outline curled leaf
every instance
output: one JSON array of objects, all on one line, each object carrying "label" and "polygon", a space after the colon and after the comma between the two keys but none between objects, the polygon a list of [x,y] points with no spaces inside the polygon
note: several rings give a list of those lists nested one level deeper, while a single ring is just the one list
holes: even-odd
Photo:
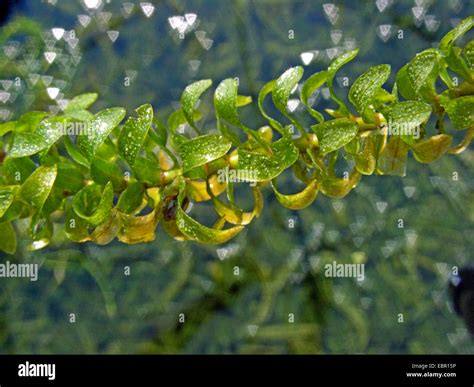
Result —
[{"label": "curled leaf", "polygon": [[212,85],[212,80],[207,79],[195,82],[187,86],[184,90],[181,97],[181,104],[183,113],[187,121],[193,128],[197,130],[197,128],[194,119],[194,108],[201,95]]},{"label": "curled leaf", "polygon": [[371,175],[375,170],[377,161],[376,156],[376,146],[375,141],[372,134],[363,140],[364,143],[362,152],[354,154],[355,168],[362,174],[367,175]]},{"label": "curled leaf", "polygon": [[324,118],[321,113],[312,108],[309,102],[309,99],[315,91],[321,87],[326,81],[328,77],[328,72],[324,71],[314,74],[306,80],[301,90],[300,98],[302,102],[306,107],[308,111],[314,118],[320,122],[324,122]]},{"label": "curled leaf", "polygon": [[122,242],[133,244],[151,241],[155,239],[155,231],[161,216],[158,210],[155,209],[148,214],[140,216],[136,216],[124,214],[120,214],[122,222],[122,229],[117,238]]},{"label": "curled leaf", "polygon": [[110,243],[118,234],[122,226],[121,217],[115,209],[112,210],[107,220],[95,228],[90,237],[94,242],[100,245],[105,245]]},{"label": "curled leaf", "polygon": [[263,207],[263,198],[261,192],[259,188],[253,185],[252,190],[254,201],[254,210],[250,212],[245,212],[239,208],[224,203],[216,197],[212,198],[215,210],[221,218],[223,220],[235,225],[247,225],[252,221],[254,217],[259,217]]},{"label": "curled leaf", "polygon": [[272,95],[272,99],[274,104],[285,116],[289,118],[292,123],[300,130],[303,130],[298,122],[291,117],[288,112],[287,106],[290,95],[301,79],[303,75],[304,69],[300,66],[296,66],[285,71],[276,81],[273,88]]},{"label": "curled leaf", "polygon": [[349,91],[349,99],[359,113],[363,115],[370,104],[372,104],[374,97],[382,85],[387,81],[390,74],[390,65],[386,64],[375,66],[370,68],[355,80]]},{"label": "curled leaf", "polygon": [[227,186],[225,179],[219,179],[217,175],[214,175],[209,178],[209,182],[197,180],[190,180],[187,184],[187,188],[190,198],[195,201],[198,202],[211,200],[211,197],[208,192],[208,185],[211,190],[214,196],[219,196],[223,192],[224,192]]},{"label": "curled leaf", "polygon": [[339,178],[331,176],[328,176],[323,179],[320,186],[320,190],[323,194],[332,198],[342,198],[346,196],[352,189],[356,187],[359,182],[361,178],[361,174],[355,169],[345,178]]},{"label": "curled leaf", "polygon": [[153,120],[153,107],[149,104],[145,104],[136,109],[139,118],[131,117],[126,121],[123,127],[118,140],[118,149],[119,153],[127,162],[132,167],[133,165],[141,147],[142,147]]},{"label": "curled leaf", "polygon": [[440,135],[435,135],[427,139],[422,140],[412,145],[412,149],[416,160],[422,163],[430,163],[440,158],[443,154],[447,152],[451,145],[452,141],[452,136],[445,134],[438,134]]},{"label": "curled leaf", "polygon": [[262,116],[266,118],[274,129],[281,133],[285,131],[282,125],[276,120],[269,116],[266,112],[264,108],[264,101],[266,96],[271,93],[274,89],[276,84],[276,80],[272,80],[265,84],[260,90],[258,97],[258,106]]},{"label": "curled leaf", "polygon": [[223,230],[214,229],[203,225],[192,218],[181,208],[179,206],[176,216],[176,225],[180,232],[192,240],[207,244],[220,244],[226,242],[234,237],[244,229],[244,226],[239,225]]},{"label": "curled leaf", "polygon": [[380,155],[378,161],[378,169],[381,174],[392,175],[405,176],[406,172],[406,168],[407,154],[410,147],[404,142],[403,142],[400,136],[391,137],[389,141]]},{"label": "curled leaf", "polygon": [[103,191],[100,185],[96,184],[91,184],[85,187],[75,195],[72,205],[76,214],[92,225],[98,225],[104,222],[107,218],[112,208],[114,195],[112,182],[108,182]]},{"label": "curled leaf", "polygon": [[428,49],[416,55],[407,65],[407,76],[414,91],[417,92],[425,85],[431,87],[439,73],[439,67],[440,55],[438,51],[434,49]]},{"label": "curled leaf", "polygon": [[272,187],[276,197],[279,202],[285,207],[294,210],[298,210],[303,209],[309,206],[316,199],[318,191],[319,186],[319,182],[316,180],[312,180],[300,193],[292,194],[288,195],[279,193],[276,187],[276,182],[272,182]]},{"label": "curled leaf", "polygon": [[333,81],[336,75],[340,68],[354,59],[359,53],[359,49],[354,49],[343,54],[337,58],[332,62],[328,68],[327,75],[327,80],[330,93],[332,99],[338,104],[340,109],[344,114],[348,114],[348,110],[343,100],[336,95],[333,88]]},{"label": "curled leaf", "polygon": [[89,230],[88,229],[89,227],[87,221],[77,215],[71,206],[66,208],[65,217],[65,229],[66,235],[71,241],[79,243],[85,242],[90,240]]}]

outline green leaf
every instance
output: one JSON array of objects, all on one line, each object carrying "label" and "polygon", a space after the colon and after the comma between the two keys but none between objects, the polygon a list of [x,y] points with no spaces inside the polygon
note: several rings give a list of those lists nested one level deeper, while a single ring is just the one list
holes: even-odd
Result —
[{"label": "green leaf", "polygon": [[32,173],[26,180],[21,187],[19,193],[20,198],[34,208],[39,212],[43,206],[51,192],[53,186],[57,175],[57,165],[52,166],[41,166]]},{"label": "green leaf", "polygon": [[119,190],[123,187],[125,183],[124,176],[121,169],[115,162],[104,160],[98,157],[94,157],[91,162],[91,166],[90,170],[91,176],[94,181],[100,185],[106,185],[109,181],[113,184],[114,189]]},{"label": "green leaf", "polygon": [[225,155],[232,146],[231,142],[227,140],[224,136],[216,134],[210,134],[198,137],[197,137],[182,143],[179,147],[178,152],[183,162],[183,173],[187,172],[197,167],[204,165]]},{"label": "green leaf", "polygon": [[84,93],[73,98],[68,104],[65,109],[65,113],[66,112],[81,110],[85,110],[89,108],[97,99],[98,95],[95,93]]},{"label": "green leaf", "polygon": [[439,46],[441,51],[447,53],[453,44],[474,26],[474,16],[467,17],[457,24],[457,26],[446,34],[441,40]]},{"label": "green leaf", "polygon": [[272,187],[276,197],[280,204],[287,208],[294,210],[298,210],[303,209],[307,207],[313,203],[317,196],[319,186],[319,182],[313,179],[301,192],[294,194],[286,195],[278,192],[276,186],[276,181],[272,181]]},{"label": "green leaf", "polygon": [[90,112],[87,110],[68,110],[64,112],[64,116],[69,118],[75,121],[78,121],[83,122],[88,121],[92,119],[94,115]]},{"label": "green leaf", "polygon": [[284,132],[282,125],[276,120],[269,116],[266,112],[264,108],[264,101],[266,96],[273,91],[276,84],[276,80],[272,80],[264,85],[259,91],[258,100],[258,106],[262,116],[266,118],[269,122],[271,127],[272,127],[279,132],[282,133]]},{"label": "green leaf", "polygon": [[408,65],[404,65],[398,72],[396,81],[397,89],[404,98],[408,100],[415,100],[417,96],[416,92],[412,86],[409,78],[407,73],[408,69]]},{"label": "green leaf", "polygon": [[118,147],[119,153],[127,162],[131,166],[133,166],[135,160],[144,142],[153,120],[153,107],[149,104],[145,104],[136,109],[139,118],[131,117],[126,121],[123,127],[118,140]]},{"label": "green leaf", "polygon": [[326,82],[328,75],[327,71],[323,71],[314,74],[306,80],[301,90],[300,99],[306,107],[308,111],[314,118],[320,122],[324,122],[324,118],[321,113],[320,113],[311,107],[308,101],[314,92],[318,89]]},{"label": "green leaf", "polygon": [[358,153],[354,155],[355,166],[358,171],[362,174],[367,175],[372,175],[375,169],[377,161],[376,156],[376,146],[374,138],[374,135],[370,135],[363,139],[364,146],[362,152]]},{"label": "green leaf", "polygon": [[64,190],[73,194],[83,188],[84,184],[84,176],[78,166],[71,163],[61,162],[57,162],[57,176],[55,186]]},{"label": "green leaf", "polygon": [[[432,111],[431,106],[421,101],[406,101],[398,103],[394,103],[388,116],[388,124],[392,135],[400,135],[405,142],[409,144],[413,143],[415,140],[415,136],[419,135],[419,129],[420,125],[428,121]],[[418,129],[416,133],[414,129]]]},{"label": "green leaf", "polygon": [[73,143],[69,136],[64,136],[64,142],[66,150],[73,160],[77,163],[86,167],[87,168],[89,168],[90,164],[89,160],[87,158]]},{"label": "green leaf", "polygon": [[407,76],[414,91],[418,92],[424,85],[430,88],[434,88],[434,83],[439,73],[439,64],[440,56],[438,50],[434,49],[428,49],[416,55],[414,59],[408,63],[406,71],[407,71]]},{"label": "green leaf", "polygon": [[461,130],[470,127],[474,125],[474,96],[463,96],[450,101],[445,108],[448,115],[450,119],[453,123],[456,129]]},{"label": "green leaf", "polygon": [[378,168],[381,173],[387,175],[392,175],[405,176],[406,172],[406,168],[407,154],[410,147],[404,142],[403,142],[400,136],[391,137],[389,141],[380,155],[378,161]]},{"label": "green leaf", "polygon": [[222,81],[216,89],[214,96],[214,101],[218,123],[218,127],[220,131],[225,137],[231,141],[233,145],[239,146],[241,142],[237,134],[233,133],[229,125],[242,129],[247,135],[252,137],[265,148],[269,147],[260,137],[258,133],[254,131],[242,124],[238,115],[238,96],[237,91],[238,87],[237,80],[230,78]]},{"label": "green leaf", "polygon": [[141,207],[145,191],[143,183],[135,182],[131,182],[128,186],[122,193],[120,196],[116,207],[118,211],[127,214],[131,214]]},{"label": "green leaf", "polygon": [[90,159],[92,158],[101,144],[104,143],[107,138],[114,128],[122,121],[125,116],[125,109],[116,107],[103,110],[95,115],[92,119],[86,122],[87,132],[77,137],[77,144],[80,150]]},{"label": "green leaf", "polygon": [[252,191],[254,199],[254,210],[250,212],[245,212],[234,204],[232,202],[229,204],[224,203],[214,196],[212,198],[214,208],[220,217],[226,221],[234,225],[246,225],[250,223],[255,217],[259,217],[261,213],[263,206],[263,197],[259,188],[255,186],[256,187],[252,187]]},{"label": "green leaf", "polygon": [[236,127],[241,127],[243,126],[238,115],[237,106],[237,82],[234,78],[230,78],[222,81],[218,86],[215,91],[214,96],[214,101],[216,112],[217,117]]},{"label": "green leaf", "polygon": [[48,149],[62,137],[65,132],[66,128],[67,119],[63,117],[53,117],[40,122],[34,133],[26,132],[16,133],[13,138],[12,146],[9,152],[9,156],[15,158],[33,155],[43,150]]},{"label": "green leaf", "polygon": [[17,192],[19,188],[19,186],[3,186],[5,187],[0,187],[0,218],[3,217],[3,216],[10,207],[14,200]]},{"label": "green leaf", "polygon": [[474,40],[470,40],[465,46],[463,50],[463,54],[468,61],[471,67],[474,66]]},{"label": "green leaf", "polygon": [[[177,147],[183,142],[187,141],[189,139],[183,135],[185,125],[189,125],[188,124],[187,120],[182,110],[177,110],[171,114],[168,118],[168,125],[170,132],[171,143],[173,147]],[[193,117],[195,122],[201,119],[202,117],[201,113],[196,110]]]},{"label": "green leaf", "polygon": [[321,181],[320,191],[325,195],[332,198],[342,198],[346,196],[352,189],[356,187],[359,182],[361,178],[361,174],[357,170],[353,170],[346,178],[339,178],[332,176],[327,176]]},{"label": "green leaf", "polygon": [[301,79],[303,75],[304,69],[300,66],[296,66],[285,71],[276,81],[273,88],[272,95],[272,99],[275,106],[301,131],[303,130],[301,126],[297,121],[292,118],[288,112],[287,107],[288,101],[291,93]]},{"label": "green leaf", "polygon": [[124,243],[133,244],[152,241],[155,239],[155,233],[156,227],[160,219],[160,212],[154,210],[148,214],[141,216],[136,216],[125,214],[120,214],[123,226],[118,236],[119,240]]},{"label": "green leaf", "polygon": [[121,229],[122,225],[122,220],[120,216],[116,210],[113,208],[107,220],[95,228],[91,235],[91,240],[92,240],[99,245],[106,245],[110,243],[117,236]]},{"label": "green leaf", "polygon": [[0,135],[3,135],[9,131],[13,131],[17,133],[28,131],[32,132],[35,131],[41,121],[49,115],[49,113],[38,111],[31,111],[33,112],[28,112],[24,114],[16,121],[5,123],[5,127],[0,127]]},{"label": "green leaf", "polygon": [[244,226],[239,225],[223,230],[219,230],[207,227],[198,222],[192,218],[180,207],[178,207],[176,215],[176,224],[180,232],[192,240],[207,244],[220,244],[226,242],[234,237],[244,229]]},{"label": "green leaf", "polygon": [[35,171],[36,167],[35,163],[28,157],[18,158],[13,158],[7,157],[4,162],[5,172],[7,180],[10,184],[17,184],[22,183]]},{"label": "green leaf", "polygon": [[181,104],[183,113],[187,121],[191,126],[197,130],[194,119],[194,107],[202,94],[212,85],[212,80],[208,79],[195,82],[187,86],[184,90],[181,97]]},{"label": "green leaf", "polygon": [[27,245],[28,250],[33,251],[41,249],[47,246],[50,242],[53,235],[53,224],[48,215],[46,217],[39,213],[36,213],[31,219],[29,230],[29,235],[32,240],[32,242]]},{"label": "green leaf", "polygon": [[149,130],[149,134],[153,141],[155,141],[161,148],[166,147],[167,140],[168,134],[167,130],[165,126],[158,117],[154,116],[153,121],[154,125],[156,129],[156,133],[154,130]]},{"label": "green leaf", "polygon": [[236,104],[237,107],[243,107],[251,103],[252,101],[252,97],[250,96],[237,95]]},{"label": "green leaf", "polygon": [[411,146],[416,160],[422,163],[430,163],[434,161],[439,159],[442,155],[446,153],[450,147],[452,142],[452,136],[445,134],[439,134],[431,137],[427,139],[422,140]]},{"label": "green leaf", "polygon": [[159,164],[156,160],[142,157],[136,157],[134,167],[133,169],[136,177],[139,181],[145,182],[151,185],[158,185],[161,181],[161,172]]},{"label": "green leaf", "polygon": [[248,181],[265,181],[270,180],[277,176],[283,171],[294,163],[295,163],[299,155],[299,151],[294,145],[290,136],[289,135],[283,137],[279,140],[271,144],[272,156],[247,150],[243,148],[238,148],[238,173]]},{"label": "green leaf", "polygon": [[90,240],[90,237],[88,229],[89,227],[87,221],[82,218],[75,213],[71,205],[69,205],[65,212],[65,229],[66,235],[71,241],[80,243]]},{"label": "green leaf", "polygon": [[444,58],[447,64],[452,70],[461,75],[464,79],[469,80],[473,77],[472,72],[469,66],[469,64],[466,60],[462,55],[462,49],[458,47],[452,46],[448,53]]},{"label": "green leaf", "polygon": [[332,99],[337,102],[340,108],[343,113],[348,113],[348,110],[343,100],[338,97],[335,93],[333,87],[333,81],[337,72],[338,72],[340,68],[354,59],[359,53],[359,49],[354,49],[343,54],[337,58],[332,62],[328,68],[327,75],[327,79],[328,85]]},{"label": "green leaf", "polygon": [[388,79],[390,75],[390,65],[386,64],[370,67],[369,69],[355,80],[349,91],[349,99],[350,101],[361,115],[364,115],[368,106],[373,103],[373,100],[379,89]]},{"label": "green leaf", "polygon": [[113,186],[111,182],[108,182],[103,191],[101,186],[97,184],[92,184],[85,187],[74,196],[72,204],[75,213],[92,225],[98,225],[104,222],[108,217],[113,205],[114,192],[113,191]]},{"label": "green leaf", "polygon": [[12,255],[15,253],[17,245],[16,233],[11,223],[7,222],[5,223],[0,223],[0,250],[8,254]]},{"label": "green leaf", "polygon": [[320,153],[324,155],[340,148],[349,143],[352,139],[356,137],[358,133],[358,127],[356,123],[346,118],[340,118],[318,124],[311,126],[312,129],[316,134],[318,138]]}]

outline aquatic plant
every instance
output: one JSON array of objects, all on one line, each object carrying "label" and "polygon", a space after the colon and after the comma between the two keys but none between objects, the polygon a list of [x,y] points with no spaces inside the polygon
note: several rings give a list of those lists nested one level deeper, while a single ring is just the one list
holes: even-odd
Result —
[{"label": "aquatic plant", "polygon": [[[258,108],[270,125],[254,130],[240,121],[238,110],[252,102],[252,97],[238,95],[238,80],[230,78],[220,82],[214,93],[217,131],[205,131],[197,125],[202,116],[197,107],[201,95],[212,86],[212,80],[201,80],[186,87],[181,96],[181,108],[170,115],[165,125],[156,115],[150,103],[136,108],[136,117],[129,117],[122,126],[126,110],[117,106],[93,114],[88,109],[98,99],[95,93],[82,94],[72,99],[60,114],[34,111],[0,125],[2,139],[0,203],[0,249],[10,254],[16,251],[16,231],[27,231],[31,240],[30,249],[38,249],[47,245],[55,232],[64,231],[69,239],[76,242],[93,241],[105,245],[116,238],[126,244],[153,241],[158,223],[175,239],[217,244],[232,238],[261,213],[263,206],[262,188],[270,186],[279,202],[287,208],[298,210],[310,206],[319,192],[330,197],[343,198],[356,186],[363,175],[404,175],[409,152],[419,163],[431,163],[446,154],[458,154],[468,147],[474,135],[474,40],[461,47],[454,45],[474,24],[472,15],[462,21],[442,39],[437,49],[431,48],[419,53],[397,72],[393,89],[389,92],[383,87],[392,72],[389,64],[371,67],[354,81],[347,97],[357,113],[334,91],[333,82],[339,69],[357,56],[358,50],[349,51],[334,60],[326,70],[312,75],[302,84],[299,99],[316,123],[308,128],[292,111],[291,96],[303,77],[303,68],[292,67],[262,87],[258,96]],[[187,213],[189,204],[210,202],[219,217],[212,227],[201,224]],[[280,193],[276,179],[289,168],[295,178],[306,185],[301,192],[293,194]],[[248,181],[254,200],[254,209],[246,212],[238,206],[234,193],[235,184]],[[331,98],[338,106],[334,109],[325,109],[327,117],[313,107],[311,96],[324,85],[328,87]],[[264,108],[265,98],[270,95],[275,106],[289,122],[285,125],[269,115]],[[353,167],[337,177],[336,164],[341,154]],[[464,138],[453,147],[453,134],[464,130]],[[441,83],[444,90],[438,93]]]}]

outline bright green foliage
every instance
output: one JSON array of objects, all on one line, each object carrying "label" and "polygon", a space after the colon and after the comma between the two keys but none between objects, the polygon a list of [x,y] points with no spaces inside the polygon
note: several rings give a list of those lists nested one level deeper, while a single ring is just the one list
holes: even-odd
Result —
[{"label": "bright green foliage", "polygon": [[[181,108],[168,116],[165,124],[155,116],[152,105],[146,104],[136,109],[137,116],[128,118],[121,127],[126,111],[119,107],[106,109],[94,114],[88,110],[98,96],[94,93],[82,94],[72,99],[61,114],[53,116],[43,112],[28,112],[17,120],[0,124],[0,134],[5,145],[0,171],[0,250],[12,255],[16,248],[16,219],[28,219],[27,228],[32,250],[46,246],[53,237],[53,230],[63,227],[68,238],[76,242],[92,241],[98,244],[107,244],[116,238],[125,244],[153,241],[158,223],[174,238],[213,244],[224,243],[238,234],[261,213],[263,205],[262,189],[270,184],[277,200],[285,207],[296,211],[309,206],[319,193],[334,198],[342,198],[355,188],[363,175],[386,174],[404,176],[410,155],[419,163],[431,163],[446,154],[458,154],[467,147],[474,136],[474,102],[473,41],[460,48],[456,43],[474,24],[472,16],[464,20],[443,38],[438,49],[430,48],[418,54],[396,74],[396,83],[390,93],[384,87],[392,72],[388,63],[371,67],[353,82],[348,95],[352,108],[334,92],[333,83],[337,72],[357,56],[358,50],[347,52],[334,60],[328,68],[309,77],[298,87],[303,77],[303,67],[293,67],[261,87],[257,101],[260,112],[270,125],[262,128],[245,126],[239,119],[238,109],[251,103],[252,97],[239,95],[237,79],[224,79],[214,91],[215,126],[198,128],[196,124],[202,117],[198,103],[203,93],[211,87],[212,80],[200,80],[186,87],[181,97]],[[255,204],[254,211],[243,211],[234,197],[234,185],[237,181],[250,183]],[[205,226],[196,219],[191,205],[207,201],[212,205],[218,217],[213,226]],[[321,87],[328,87],[332,99],[337,105],[325,115],[310,103],[312,95]],[[315,122],[309,126],[296,119],[288,108],[291,94],[299,98]],[[290,168],[301,188],[277,190],[277,177]],[[268,114],[264,107],[265,97],[270,96],[274,105],[290,123],[282,123]],[[353,167],[337,177],[335,165],[340,156],[348,159]],[[464,140],[453,146],[454,131],[465,131]],[[238,181],[220,180],[223,170],[230,176],[237,176]],[[69,127],[84,130],[80,133],[69,133]],[[461,82],[453,82],[452,73],[457,74]],[[436,91],[440,84],[446,85],[445,91]]]}]

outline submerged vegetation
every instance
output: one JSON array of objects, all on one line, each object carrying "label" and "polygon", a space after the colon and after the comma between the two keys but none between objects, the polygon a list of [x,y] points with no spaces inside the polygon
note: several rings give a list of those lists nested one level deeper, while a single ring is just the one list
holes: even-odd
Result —
[{"label": "submerged vegetation", "polygon": [[[212,86],[212,80],[201,80],[186,87],[181,96],[181,108],[170,115],[165,125],[155,114],[151,105],[145,104],[136,109],[136,117],[131,117],[121,126],[127,112],[123,108],[112,107],[93,114],[88,110],[98,96],[94,93],[82,94],[71,100],[60,115],[51,116],[45,112],[32,111],[13,121],[0,124],[0,133],[3,143],[0,197],[0,249],[12,255],[16,248],[16,223],[30,234],[32,250],[46,246],[55,232],[65,232],[69,239],[76,242],[94,241],[98,244],[106,244],[117,238],[126,244],[153,241],[158,223],[175,239],[217,244],[230,240],[262,212],[262,187],[271,186],[278,201],[288,209],[303,209],[312,203],[319,192],[332,198],[342,198],[356,186],[363,175],[404,175],[409,152],[419,163],[431,163],[446,154],[458,154],[468,147],[474,135],[474,40],[461,47],[455,44],[474,24],[474,17],[467,17],[442,39],[438,49],[430,48],[418,54],[397,72],[393,90],[383,89],[391,74],[390,64],[372,66],[354,81],[349,90],[349,99],[357,114],[336,94],[332,84],[338,70],[357,56],[358,50],[349,51],[334,60],[326,70],[312,75],[302,85],[299,97],[308,112],[317,122],[309,128],[292,112],[290,97],[303,77],[303,68],[294,66],[263,86],[258,95],[258,108],[270,125],[254,130],[240,121],[238,109],[253,102],[250,97],[238,95],[238,80],[229,78],[219,84],[214,93],[217,132],[205,132],[197,124],[202,117],[197,107],[201,95]],[[211,202],[218,218],[212,227],[201,224],[185,211],[194,203]],[[300,193],[284,194],[277,187],[277,177],[289,168],[297,179],[306,185]],[[326,109],[326,117],[311,104],[312,93],[327,84],[336,109]],[[254,200],[254,209],[249,211],[240,208],[233,190],[243,177],[249,184]],[[265,99],[270,93],[274,106],[290,121],[286,126],[265,111]],[[336,164],[343,155],[353,167],[340,176],[336,175]],[[454,131],[465,131],[460,144],[452,145]],[[241,177],[235,181],[228,177],[233,175]],[[228,178],[218,179],[224,172]]]}]

